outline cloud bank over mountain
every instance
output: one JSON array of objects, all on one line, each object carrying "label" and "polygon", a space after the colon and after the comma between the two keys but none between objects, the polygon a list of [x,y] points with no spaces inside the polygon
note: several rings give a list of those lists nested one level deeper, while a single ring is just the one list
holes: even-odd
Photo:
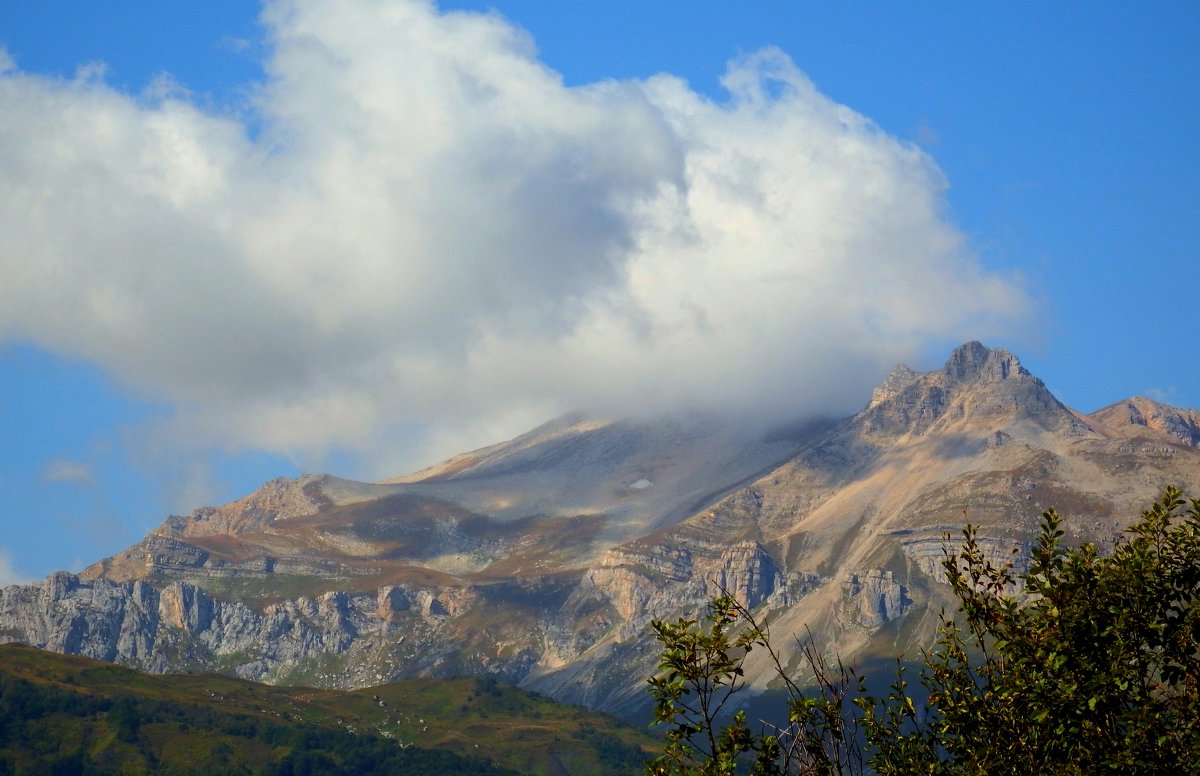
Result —
[{"label": "cloud bank over mountain", "polygon": [[383,467],[410,465],[509,435],[571,407],[623,413],[711,403],[773,415],[853,411],[888,367],[946,342],[1015,336],[1034,307],[1018,280],[985,270],[945,211],[946,182],[931,157],[821,94],[782,51],[766,49],[731,62],[723,81],[728,97],[715,102],[672,75],[571,87],[540,61],[530,36],[498,15],[444,12],[416,0],[276,0],[263,9],[269,56],[244,114],[216,111],[164,77],[136,96],[112,89],[93,65],[66,82],[26,73],[6,55],[0,62],[0,341],[25,341],[98,364],[140,395],[174,406],[169,437],[205,448],[282,450],[304,463],[336,448],[371,457]]}]

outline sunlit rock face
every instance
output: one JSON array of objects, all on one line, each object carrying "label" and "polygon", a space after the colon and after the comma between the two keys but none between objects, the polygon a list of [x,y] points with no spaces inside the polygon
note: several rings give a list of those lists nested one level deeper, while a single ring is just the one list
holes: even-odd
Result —
[{"label": "sunlit rock face", "polygon": [[1193,447],[1200,446],[1200,412],[1172,407],[1142,396],[1136,396],[1124,401],[1116,403],[1094,413],[1092,417],[1107,426],[1128,433],[1150,430],[1161,432],[1180,444]]},{"label": "sunlit rock face", "polygon": [[[1041,511],[1054,506],[1064,515],[1068,541],[1108,546],[1167,483],[1196,493],[1200,471],[1199,414],[1135,397],[1086,416],[1063,405],[1008,352],[968,342],[930,373],[897,366],[881,383],[859,414],[839,421],[792,423],[764,431],[714,416],[615,421],[570,414],[506,443],[464,454],[412,475],[373,485],[319,475],[271,482],[240,501],[171,518],[139,544],[76,575],[57,573],[37,584],[0,589],[0,637],[158,671],[204,668],[265,681],[355,688],[406,677],[487,673],[590,707],[630,713],[645,705],[644,680],[657,662],[648,624],[655,618],[698,617],[711,597],[727,592],[769,626],[788,661],[800,634],[849,659],[912,653],[931,644],[938,610],[951,603],[942,565],[967,523],[975,524],[980,550],[996,565],[1010,565],[1018,590]],[[772,667],[751,660],[746,674],[753,687],[765,687]]]}]

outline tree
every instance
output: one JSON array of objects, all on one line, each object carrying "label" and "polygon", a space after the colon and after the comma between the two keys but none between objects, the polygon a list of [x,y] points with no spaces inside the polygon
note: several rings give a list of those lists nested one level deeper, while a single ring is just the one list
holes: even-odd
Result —
[{"label": "tree", "polygon": [[[739,765],[746,765],[752,774],[798,774],[820,776],[862,772],[863,756],[856,746],[858,719],[849,713],[854,676],[839,660],[835,671],[808,639],[800,648],[818,684],[818,694],[807,693],[788,676],[767,632],[748,609],[726,594],[711,602],[704,627],[697,620],[680,619],[673,623],[654,621],[651,626],[662,645],[658,674],[648,681],[655,700],[655,722],[668,724],[665,753],[650,764],[648,772],[656,775],[695,774],[721,776],[738,773]],[[742,663],[755,647],[765,649],[788,693],[788,723],[784,726],[764,724],[758,734],[753,733],[742,710],[735,713],[727,724],[721,724],[722,710],[744,685]],[[739,625],[742,629],[735,636],[731,630]]]},{"label": "tree", "polygon": [[965,527],[961,551],[947,554],[942,567],[960,605],[956,614],[943,613],[935,647],[921,656],[920,681],[927,696],[911,696],[902,666],[889,693],[883,699],[849,692],[850,670],[825,664],[809,640],[802,646],[816,680],[815,692],[801,693],[776,658],[775,667],[789,689],[788,727],[751,731],[741,716],[717,731],[718,713],[740,686],[744,656],[755,647],[771,650],[769,633],[729,597],[715,600],[705,628],[693,620],[652,624],[663,647],[660,673],[650,680],[658,722],[669,724],[667,748],[650,772],[668,774],[798,773],[835,774],[860,772],[863,759],[877,774],[991,774],[1200,773],[1200,499],[1185,500],[1179,489],[1171,488],[1133,524],[1107,557],[1090,544],[1071,549],[1062,543],[1061,519],[1053,509],[1044,514],[1022,589],[1010,564],[996,566],[980,551],[973,526]]},{"label": "tree", "polygon": [[124,742],[131,743],[137,741],[141,719],[136,697],[123,695],[115,699],[107,714],[108,723],[115,731],[118,739]]}]

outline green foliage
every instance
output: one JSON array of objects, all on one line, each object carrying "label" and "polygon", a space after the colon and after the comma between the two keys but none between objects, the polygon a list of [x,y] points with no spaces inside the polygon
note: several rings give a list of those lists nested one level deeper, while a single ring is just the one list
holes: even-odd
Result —
[{"label": "green foliage", "polygon": [[399,748],[394,742],[374,735],[355,735],[341,729],[254,719],[202,705],[129,694],[105,698],[47,683],[39,684],[0,673],[0,774],[80,773],[85,774],[144,774],[164,772],[187,774],[365,774],[515,774],[509,770],[439,749]]},{"label": "green foliage", "polygon": [[136,742],[140,721],[136,699],[130,696],[120,696],[114,701],[107,714],[108,723],[115,731],[119,740],[129,743]]},{"label": "green foliage", "polygon": [[[852,674],[839,662],[835,672],[812,646],[811,639],[800,646],[820,685],[818,694],[807,694],[789,677],[771,643],[769,632],[734,598],[725,594],[712,602],[704,627],[696,620],[680,619],[673,623],[654,620],[652,627],[662,646],[658,674],[648,680],[655,703],[655,724],[667,724],[665,752],[649,765],[649,774],[696,774],[718,776],[747,772],[757,775],[795,773],[825,776],[861,772],[862,754],[851,743],[856,737],[855,719],[848,713]],[[748,726],[744,711],[737,711],[727,723],[721,717],[734,694],[743,688],[743,662],[754,648],[764,648],[788,692],[788,720],[785,726],[765,725],[757,734]]]},{"label": "green foliage", "polygon": [[474,693],[481,696],[485,695],[497,698],[503,697],[500,689],[498,680],[491,673],[475,676],[474,681],[475,686]]},{"label": "green foliage", "polygon": [[[717,732],[718,717],[707,713],[715,693],[723,706],[740,681],[746,650],[770,644],[766,632],[726,598],[715,601],[707,632],[692,620],[653,625],[663,648],[662,673],[650,680],[658,722],[670,723],[667,749],[650,772],[678,774],[791,773],[834,774],[861,770],[862,760],[843,754],[859,750],[879,776],[907,774],[989,774],[1200,773],[1200,499],[1186,500],[1178,489],[1169,488],[1105,557],[1089,543],[1075,549],[1064,545],[1060,517],[1051,509],[1043,517],[1027,574],[1014,578],[1012,564],[996,565],[980,549],[973,526],[966,527],[960,552],[947,554],[943,566],[960,606],[957,616],[943,614],[934,649],[923,654],[920,682],[926,694],[911,695],[902,665],[888,694],[880,699],[860,693],[847,705],[849,673],[839,665],[833,672],[808,644],[804,652],[817,681],[815,695],[791,695],[788,729],[752,734],[741,717]],[[795,687],[776,658],[775,667],[790,689]]]},{"label": "green foliage", "polygon": [[[59,655],[16,644],[0,645],[0,776],[49,773],[385,774],[558,774],[562,773],[625,774],[637,772],[653,750],[651,737],[609,718],[504,685],[489,677],[412,681],[351,692],[266,686],[215,675],[152,676],[75,656]],[[468,719],[456,711],[464,706],[473,712]],[[474,711],[488,713],[488,720],[475,719]]]},{"label": "green foliage", "polygon": [[[937,647],[925,656],[923,682],[929,691],[930,712],[923,720],[910,713],[902,726],[867,705],[867,727],[879,749],[871,764],[880,773],[1052,773],[1059,774],[1200,772],[1200,534],[1200,500],[1187,501],[1172,487],[1127,531],[1132,538],[1118,543],[1110,555],[1101,557],[1094,546],[1063,547],[1061,518],[1052,510],[1044,514],[1022,593],[1016,590],[1010,566],[995,566],[980,552],[973,527],[965,528],[963,550],[943,563],[959,602],[964,624],[943,616]],[[909,697],[894,690],[882,705],[901,703]]]},{"label": "green foliage", "polygon": [[756,640],[749,632],[731,640],[728,629],[739,618],[732,599],[725,596],[712,601],[705,629],[696,620],[680,619],[673,623],[658,621],[651,623],[656,637],[663,645],[659,666],[662,673],[649,679],[655,702],[655,722],[668,724],[666,751],[651,766],[650,772],[657,774],[693,773],[708,775],[732,773],[738,757],[758,746],[760,750],[771,746],[769,741],[760,741],[748,732],[743,713],[736,714],[730,724],[718,730],[717,723],[721,710],[741,685],[741,662]]}]

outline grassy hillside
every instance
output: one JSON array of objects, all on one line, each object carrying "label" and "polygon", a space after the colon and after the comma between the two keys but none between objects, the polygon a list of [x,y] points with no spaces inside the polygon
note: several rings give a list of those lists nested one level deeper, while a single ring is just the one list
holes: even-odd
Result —
[{"label": "grassy hillside", "polygon": [[16,644],[0,645],[0,775],[53,773],[274,774],[324,773],[487,774],[635,774],[655,746],[651,738],[614,720],[501,685],[486,677],[444,681],[419,680],[350,692],[267,686],[216,675],[149,675],[79,657],[59,655]]}]

